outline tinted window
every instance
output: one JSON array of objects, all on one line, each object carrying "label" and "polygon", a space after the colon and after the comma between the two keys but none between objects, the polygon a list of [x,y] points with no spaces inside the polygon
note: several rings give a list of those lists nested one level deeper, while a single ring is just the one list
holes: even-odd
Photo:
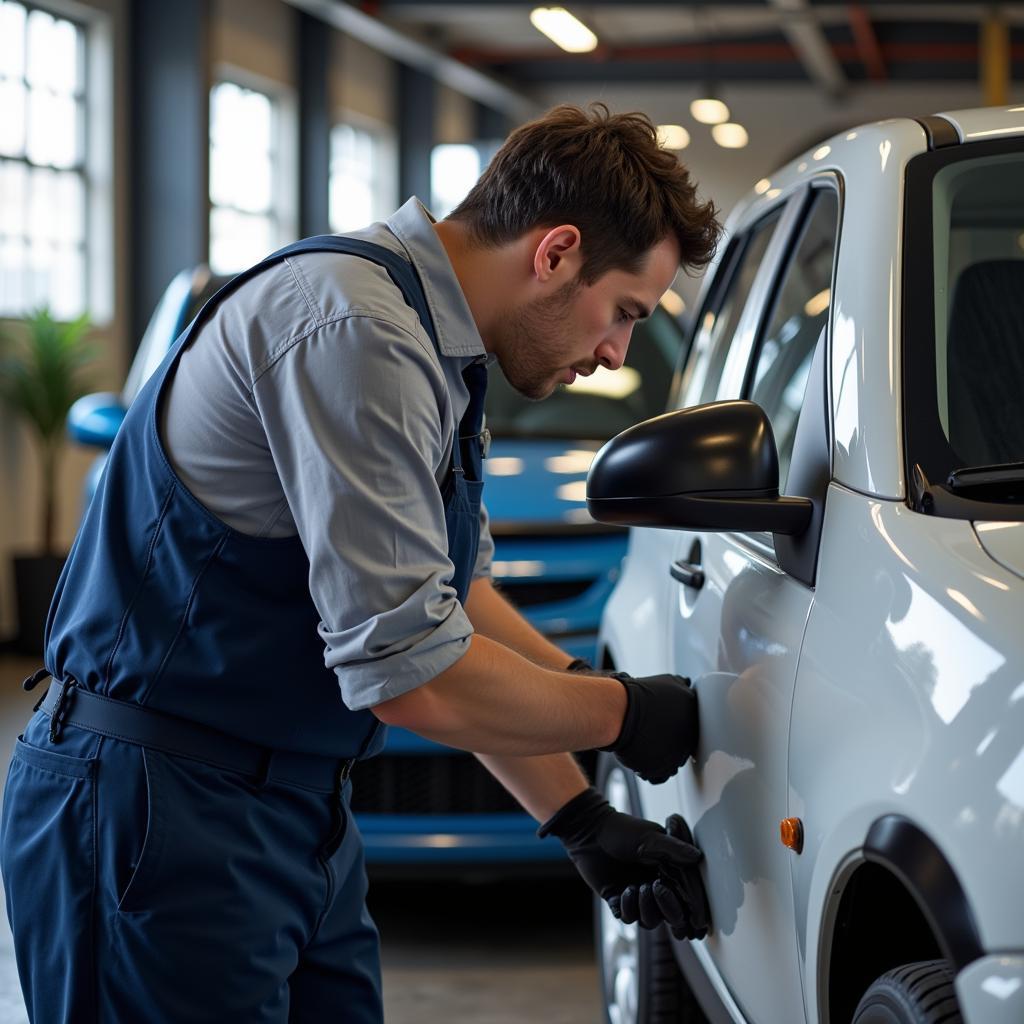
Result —
[{"label": "tinted window", "polygon": [[776,293],[775,308],[758,348],[748,393],[750,399],[762,406],[771,421],[779,453],[780,491],[785,489],[796,426],[806,387],[808,373],[815,346],[828,319],[832,270],[837,235],[838,201],[834,192],[823,190],[817,193],[798,244],[789,262]]},{"label": "tinted window", "polygon": [[691,357],[680,392],[685,404],[696,405],[715,400],[728,353],[755,278],[781,214],[781,208],[757,224],[746,240],[737,240],[719,273],[724,273],[726,280],[723,287],[715,289],[697,324]]},{"label": "tinted window", "polygon": [[648,320],[635,325],[624,366],[614,372],[600,368],[590,377],[578,377],[572,385],[561,388],[542,402],[529,401],[514,391],[497,368],[490,373],[486,406],[488,428],[495,437],[552,437],[607,440],[636,423],[664,412],[674,368],[680,357],[683,334],[676,321],[659,306]]},{"label": "tinted window", "polygon": [[1024,461],[1024,415],[1021,404],[1024,381],[1024,154],[959,162],[935,174],[933,197],[937,406],[943,430],[960,461],[973,466]]}]

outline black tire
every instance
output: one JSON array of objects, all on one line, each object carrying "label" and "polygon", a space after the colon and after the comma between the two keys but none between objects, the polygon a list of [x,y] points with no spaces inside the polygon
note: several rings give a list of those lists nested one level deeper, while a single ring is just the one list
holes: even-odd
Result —
[{"label": "black tire", "polygon": [[854,1015],[853,1024],[962,1024],[962,1018],[954,987],[954,971],[949,961],[941,959],[910,963],[886,972],[873,982],[860,1001]]},{"label": "black tire", "polygon": [[[648,931],[635,925],[636,941],[636,992],[635,1015],[629,999],[623,1000],[625,1006],[616,1004],[612,996],[616,979],[608,977],[605,948],[606,928],[612,923],[604,901],[594,897],[594,925],[596,954],[601,985],[604,1024],[708,1024],[705,1017],[680,971],[672,950],[670,937],[664,927]],[[611,801],[621,809],[636,814],[640,811],[639,796],[634,775],[621,766],[613,756],[603,752],[598,759],[595,786],[608,798],[612,780],[615,788],[625,783],[626,807],[616,800]]]}]

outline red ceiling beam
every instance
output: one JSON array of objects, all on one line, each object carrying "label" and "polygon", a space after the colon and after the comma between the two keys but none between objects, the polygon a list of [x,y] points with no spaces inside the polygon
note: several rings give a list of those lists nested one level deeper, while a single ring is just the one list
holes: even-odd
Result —
[{"label": "red ceiling beam", "polygon": [[874,27],[867,12],[860,3],[850,3],[847,8],[848,17],[860,59],[870,79],[883,82],[887,76],[885,61]]},{"label": "red ceiling beam", "polygon": [[[660,46],[601,47],[588,54],[572,54],[546,49],[487,49],[471,47],[458,47],[449,51],[450,56],[467,64],[477,66],[524,63],[547,63],[571,60],[582,63],[647,60],[707,63],[706,48],[698,44],[669,44]],[[895,62],[926,62],[975,63],[980,59],[978,42],[958,43],[878,43],[879,59],[883,68]],[[715,47],[715,63],[797,63],[797,55],[787,43],[718,43]],[[863,51],[857,43],[832,43],[831,47],[837,59],[845,64],[864,60]],[[1024,61],[1024,43],[1011,46],[1011,59]]]}]

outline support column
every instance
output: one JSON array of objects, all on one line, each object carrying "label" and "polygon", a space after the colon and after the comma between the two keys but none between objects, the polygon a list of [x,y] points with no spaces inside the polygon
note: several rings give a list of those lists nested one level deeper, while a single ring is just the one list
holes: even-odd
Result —
[{"label": "support column", "polygon": [[983,103],[987,106],[1003,106],[1008,104],[1011,69],[1010,39],[1008,26],[1001,12],[997,8],[990,11],[981,26],[980,55],[980,74],[983,93]]},{"label": "support column", "polygon": [[431,199],[430,156],[435,142],[436,82],[430,75],[406,65],[400,65],[398,80],[399,199],[402,203],[415,194],[428,207]]},{"label": "support column", "polygon": [[329,231],[329,207],[330,121],[328,75],[330,56],[330,27],[320,19],[300,11],[297,36],[298,42],[297,63],[299,78],[299,234],[304,237]]},{"label": "support column", "polygon": [[128,317],[133,351],[138,344],[151,313],[167,284],[178,271],[208,259],[209,55],[209,0],[177,0],[172,4],[133,0],[130,10],[129,80],[131,85],[128,117],[132,142],[129,172],[130,191],[131,240],[128,300]]}]

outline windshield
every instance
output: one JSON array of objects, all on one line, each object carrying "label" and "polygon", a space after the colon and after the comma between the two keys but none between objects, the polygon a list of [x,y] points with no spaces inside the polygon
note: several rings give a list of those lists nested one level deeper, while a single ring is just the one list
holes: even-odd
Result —
[{"label": "windshield", "polygon": [[560,387],[552,396],[540,402],[527,400],[513,390],[496,367],[490,374],[486,406],[487,425],[494,437],[591,439],[601,441],[609,439],[637,422],[664,413],[672,377],[683,343],[683,332],[671,315],[659,306],[649,319],[635,325],[625,365],[615,372],[600,368],[590,377],[578,377],[572,385]]},{"label": "windshield", "polygon": [[[904,432],[909,495],[911,506],[934,514],[965,518],[1020,518],[1020,468],[1024,455],[1024,289],[1024,138],[953,145],[915,157],[906,168],[906,245],[904,253],[903,358]],[[1014,471],[993,474],[975,471],[993,466]]]}]

